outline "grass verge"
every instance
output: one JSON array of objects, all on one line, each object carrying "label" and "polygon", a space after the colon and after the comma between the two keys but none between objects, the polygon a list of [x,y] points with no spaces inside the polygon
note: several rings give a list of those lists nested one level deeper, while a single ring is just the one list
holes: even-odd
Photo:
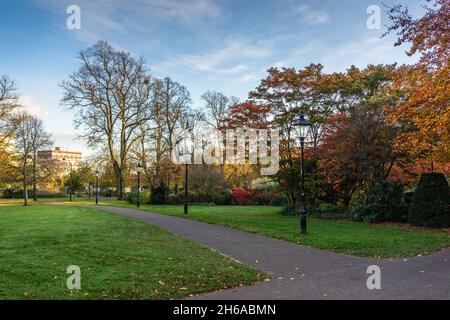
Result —
[{"label": "grass verge", "polygon": [[[267,275],[223,256],[209,249],[137,220],[117,215],[80,207],[38,205],[29,207],[13,206],[0,207],[0,299],[173,299],[220,289],[252,284],[264,280]],[[81,291],[72,291],[67,289],[66,282],[69,275],[66,271],[71,264],[81,267]]]}]

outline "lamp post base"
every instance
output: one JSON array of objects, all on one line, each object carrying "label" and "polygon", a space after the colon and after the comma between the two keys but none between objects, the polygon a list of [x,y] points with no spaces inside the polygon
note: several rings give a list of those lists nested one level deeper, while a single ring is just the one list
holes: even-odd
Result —
[{"label": "lamp post base", "polygon": [[307,234],[307,221],[306,214],[301,214],[300,223],[300,234],[303,236]]}]

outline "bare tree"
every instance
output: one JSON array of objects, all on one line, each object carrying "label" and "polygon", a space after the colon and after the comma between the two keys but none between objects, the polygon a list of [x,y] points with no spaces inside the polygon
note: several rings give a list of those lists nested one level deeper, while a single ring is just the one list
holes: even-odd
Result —
[{"label": "bare tree", "polygon": [[159,95],[164,117],[164,125],[166,134],[165,138],[169,155],[171,155],[174,147],[177,143],[175,135],[177,129],[183,127],[183,120],[190,110],[191,99],[189,91],[183,86],[169,78],[162,79],[162,89]]},{"label": "bare tree", "polygon": [[69,108],[77,111],[75,122],[77,128],[82,127],[85,131],[85,136],[90,147],[107,146],[110,161],[114,169],[117,182],[118,199],[123,199],[124,193],[124,173],[127,167],[127,162],[130,149],[140,137],[139,128],[152,118],[153,88],[154,83],[142,58],[135,60],[129,53],[117,51],[106,42],[100,41],[90,48],[80,53],[79,58],[81,65],[79,70],[70,76],[69,81],[64,81],[61,85],[64,91],[63,104]]},{"label": "bare tree", "polygon": [[54,143],[50,134],[46,132],[43,123],[41,119],[33,118],[31,122],[31,131],[30,135],[32,152],[32,165],[31,169],[32,189],[33,200],[37,202],[37,186],[40,181],[44,180],[49,177],[52,173],[52,164],[50,161],[38,158],[38,152],[42,150],[52,146]]},{"label": "bare tree", "polygon": [[36,118],[25,112],[21,112],[14,117],[16,124],[13,137],[14,141],[14,166],[17,171],[23,186],[24,196],[24,205],[28,206],[28,189],[30,182],[30,178],[32,166],[33,150],[33,128],[35,124]]},{"label": "bare tree", "polygon": [[206,110],[206,115],[205,119],[209,125],[215,129],[219,129],[221,125],[223,120],[228,116],[230,105],[238,103],[238,99],[234,97],[229,98],[222,93],[214,91],[208,91],[202,95],[202,99],[203,99],[205,103],[204,107]]},{"label": "bare tree", "polygon": [[12,117],[14,111],[20,108],[20,103],[17,96],[15,92],[16,88],[15,82],[5,75],[1,75],[0,78],[0,161],[4,158],[9,138],[11,138],[13,130]]},{"label": "bare tree", "polygon": [[158,81],[156,86],[154,106],[153,110],[156,129],[154,137],[155,141],[155,147],[156,163],[154,184],[162,187],[166,190],[169,186],[174,175],[172,170],[163,167],[168,165],[170,157],[176,144],[178,143],[177,131],[185,127],[185,122],[187,122],[187,118],[191,111],[190,107],[191,99],[189,91],[183,86],[169,78]]}]

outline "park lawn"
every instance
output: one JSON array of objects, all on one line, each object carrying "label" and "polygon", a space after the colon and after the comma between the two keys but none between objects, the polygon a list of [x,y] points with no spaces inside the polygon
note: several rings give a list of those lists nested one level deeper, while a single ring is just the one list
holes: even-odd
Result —
[{"label": "park lawn", "polygon": [[[185,297],[189,295],[256,283],[266,279],[267,275],[223,256],[207,248],[135,219],[82,207],[37,205],[28,207],[14,206],[0,206],[0,299],[172,299]],[[71,291],[67,289],[66,282],[69,275],[65,272],[70,265],[78,265],[81,269],[81,291]]]},{"label": "park lawn", "polygon": [[[300,244],[350,255],[381,258],[390,258],[411,257],[421,255],[427,255],[450,246],[450,233],[437,230],[411,229],[395,226],[380,225],[340,220],[328,220],[313,218],[308,218],[308,234],[305,238],[299,235],[299,217],[287,217],[280,214],[280,208],[267,206],[190,206],[189,215],[184,217],[182,206],[170,206],[142,205],[141,210],[181,217],[230,227],[248,232],[267,236]],[[122,201],[109,201],[100,204],[133,208],[137,207]]]}]

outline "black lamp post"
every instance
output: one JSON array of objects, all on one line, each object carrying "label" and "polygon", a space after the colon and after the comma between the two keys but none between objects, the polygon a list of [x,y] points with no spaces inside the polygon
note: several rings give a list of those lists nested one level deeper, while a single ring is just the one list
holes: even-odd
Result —
[{"label": "black lamp post", "polygon": [[143,168],[141,164],[142,163],[138,163],[137,168],[136,166],[137,178],[137,184],[138,182],[137,191],[137,206],[139,209],[140,205],[140,175],[142,171],[143,173]]},{"label": "black lamp post", "polygon": [[73,169],[72,164],[70,160],[66,158],[63,158],[63,161],[68,161],[70,167],[69,180],[69,202],[72,202],[72,173]]},{"label": "black lamp post", "polygon": [[185,192],[184,207],[184,214],[187,215],[188,215],[188,163],[186,163],[185,166],[185,186],[184,190]]},{"label": "black lamp post", "polygon": [[98,201],[99,185],[99,177],[100,173],[98,169],[97,169],[95,173],[96,179],[96,205],[98,205]]},{"label": "black lamp post", "polygon": [[303,112],[297,122],[296,120],[295,126],[297,130],[298,136],[300,140],[301,150],[301,186],[300,193],[301,191],[300,214],[300,230],[301,228],[300,235],[307,235],[307,214],[305,200],[305,192],[304,187],[305,177],[304,154],[304,150],[305,140],[309,133],[312,123],[305,119]]}]

